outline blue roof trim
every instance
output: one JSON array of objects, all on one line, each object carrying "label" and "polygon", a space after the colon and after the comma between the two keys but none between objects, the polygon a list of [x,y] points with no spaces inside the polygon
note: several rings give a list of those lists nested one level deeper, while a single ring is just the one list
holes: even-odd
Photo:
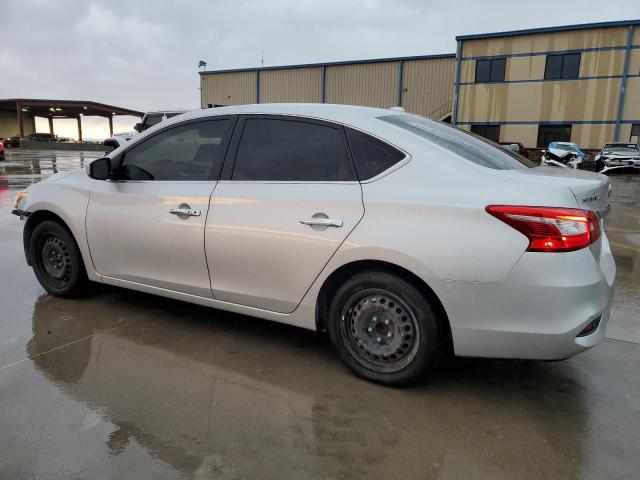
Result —
[{"label": "blue roof trim", "polygon": [[[622,79],[624,75],[612,75],[608,76],[602,75],[604,76],[588,76],[573,78],[543,79],[531,79],[513,80],[478,82],[473,81],[469,82],[460,82],[460,86],[477,85],[487,85],[503,84],[526,83],[552,82],[565,81],[595,80],[616,79]],[[630,78],[640,77],[640,74],[634,74],[626,76]]]},{"label": "blue roof trim", "polygon": [[525,57],[536,56],[556,55],[575,53],[583,53],[605,51],[612,51],[625,50],[628,48],[635,49],[640,48],[640,45],[632,45],[628,47],[624,44],[619,46],[597,47],[583,48],[564,50],[554,50],[530,52],[526,52],[507,54],[486,55],[480,56],[469,56],[460,58],[463,61],[467,61],[500,58]]},{"label": "blue roof trim", "polygon": [[394,57],[379,58],[358,60],[328,62],[301,64],[285,65],[262,67],[255,67],[231,69],[209,70],[199,72],[200,75],[226,73],[249,72],[274,70],[302,68],[323,67],[339,65],[362,64],[402,61],[419,60],[431,60],[449,58],[456,58],[456,53],[446,54],[422,55],[416,56]]},{"label": "blue roof trim", "polygon": [[633,20],[629,20],[602,22],[569,25],[553,27],[547,27],[519,30],[498,32],[492,33],[476,34],[457,36],[456,39],[461,41],[491,38],[517,36],[537,34],[567,31],[606,28],[622,27],[636,25],[640,25],[640,18]]}]

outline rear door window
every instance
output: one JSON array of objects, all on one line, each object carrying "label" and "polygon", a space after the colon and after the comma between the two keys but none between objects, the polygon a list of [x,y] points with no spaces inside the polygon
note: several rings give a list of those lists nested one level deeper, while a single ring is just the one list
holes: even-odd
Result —
[{"label": "rear door window", "polygon": [[421,137],[471,162],[487,168],[502,170],[509,170],[529,168],[534,168],[536,164],[523,157],[481,137],[470,132],[439,122],[415,115],[406,114],[378,117],[378,119],[392,124]]},{"label": "rear door window", "polygon": [[349,159],[342,127],[288,119],[250,117],[246,119],[237,152],[231,180],[254,181],[349,181],[354,179]]},{"label": "rear door window", "polygon": [[349,144],[354,161],[358,178],[362,181],[370,179],[380,174],[393,166],[405,158],[405,154],[401,151],[390,145],[372,136],[350,128],[345,128]]}]

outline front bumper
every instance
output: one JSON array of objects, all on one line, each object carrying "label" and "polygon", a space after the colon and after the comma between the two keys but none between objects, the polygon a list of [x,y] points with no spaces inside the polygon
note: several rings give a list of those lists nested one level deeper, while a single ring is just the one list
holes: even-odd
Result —
[{"label": "front bumper", "polygon": [[625,168],[631,168],[640,169],[640,158],[634,158],[625,158],[605,159],[601,159],[605,167],[597,173],[604,173],[611,170]]},{"label": "front bumper", "polygon": [[[455,353],[462,356],[556,360],[570,357],[596,345],[604,336],[609,318],[615,274],[615,265],[606,236],[603,232],[600,256],[598,260],[589,248],[567,253],[548,253],[526,252],[503,281],[492,283],[450,282],[448,290],[442,299],[450,319]],[[598,319],[600,324],[586,336],[579,336],[591,321]]]}]

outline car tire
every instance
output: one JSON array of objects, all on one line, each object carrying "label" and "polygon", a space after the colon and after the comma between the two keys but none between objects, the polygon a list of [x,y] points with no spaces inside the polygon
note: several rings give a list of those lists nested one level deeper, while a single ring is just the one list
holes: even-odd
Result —
[{"label": "car tire", "polygon": [[28,256],[36,277],[43,288],[52,294],[61,297],[69,298],[78,296],[83,293],[88,282],[86,272],[82,258],[74,238],[65,227],[54,221],[43,221],[35,227],[29,240]]},{"label": "car tire", "polygon": [[598,159],[595,163],[595,171],[598,172],[599,172],[604,169],[605,166],[603,161],[599,160]]},{"label": "car tire", "polygon": [[353,275],[338,288],[330,304],[328,315],[328,329],[331,340],[343,362],[358,375],[368,380],[390,386],[400,386],[415,382],[435,366],[444,347],[433,304],[419,289],[405,279],[386,271],[370,270]]}]

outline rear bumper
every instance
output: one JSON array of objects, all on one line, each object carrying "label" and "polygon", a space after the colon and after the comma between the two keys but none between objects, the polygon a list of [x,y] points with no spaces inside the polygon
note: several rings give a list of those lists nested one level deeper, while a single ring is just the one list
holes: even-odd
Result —
[{"label": "rear bumper", "polygon": [[[609,318],[615,274],[615,265],[606,236],[603,233],[600,257],[597,261],[590,249],[558,254],[526,252],[503,282],[493,283],[451,282],[444,302],[450,319],[455,353],[462,356],[556,360],[570,357],[596,345],[604,336]],[[588,335],[580,336],[589,323],[599,318],[599,326]]]}]

